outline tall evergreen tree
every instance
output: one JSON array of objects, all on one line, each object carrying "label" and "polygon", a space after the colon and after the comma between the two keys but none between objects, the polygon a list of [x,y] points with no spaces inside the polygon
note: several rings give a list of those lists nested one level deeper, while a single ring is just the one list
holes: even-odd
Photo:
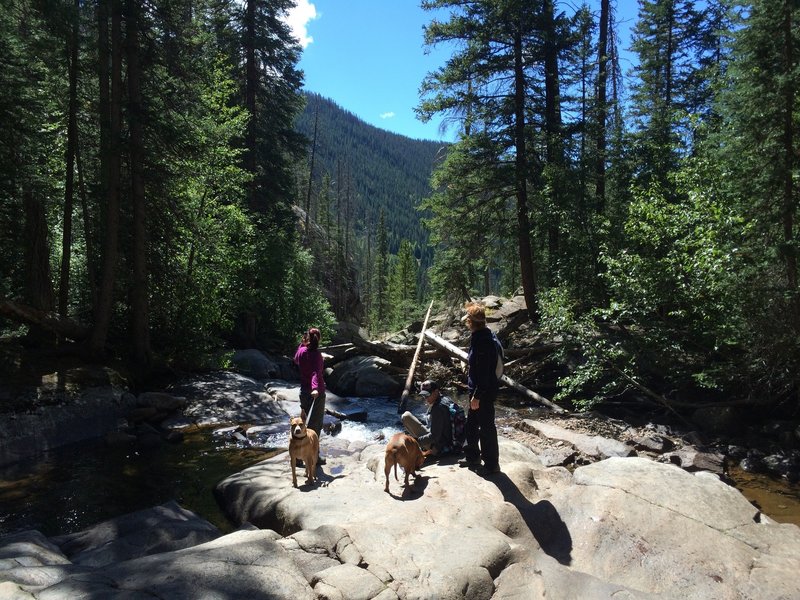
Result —
[{"label": "tall evergreen tree", "polygon": [[390,301],[393,327],[400,327],[409,322],[416,311],[417,303],[417,266],[411,243],[407,240],[403,240],[395,260],[390,277]]},{"label": "tall evergreen tree", "polygon": [[[487,0],[464,2],[448,0],[422,2],[425,9],[451,9],[450,19],[446,22],[433,21],[425,30],[425,42],[430,45],[445,42],[457,42],[458,46],[444,67],[428,76],[422,86],[423,100],[419,108],[420,115],[426,119],[439,112],[468,116],[470,122],[480,126],[473,135],[479,135],[483,141],[472,146],[481,148],[483,160],[490,162],[506,177],[505,188],[513,191],[516,203],[517,241],[522,285],[529,312],[535,320],[537,309],[537,281],[531,237],[529,183],[531,162],[528,144],[528,99],[531,52],[528,43],[536,28],[536,18],[541,14],[542,5],[534,12],[527,3],[514,1],[500,3]],[[510,160],[514,167],[509,169],[505,165]]]},{"label": "tall evergreen tree", "polygon": [[750,298],[746,310],[751,319],[752,337],[748,345],[751,368],[758,372],[759,387],[779,398],[800,386],[797,376],[800,357],[800,301],[797,258],[800,248],[800,233],[798,229],[798,193],[796,178],[800,140],[798,136],[800,73],[798,69],[800,41],[800,9],[792,1],[768,2],[757,0],[739,5],[739,20],[733,30],[733,55],[718,108],[722,122],[719,135],[714,137],[716,151],[712,155],[725,174],[729,196],[749,224],[744,249],[750,259],[745,286]]},{"label": "tall evergreen tree", "polygon": [[713,39],[701,25],[706,21],[707,8],[687,0],[640,0],[638,18],[633,31],[632,47],[638,56],[638,62],[635,67],[632,100],[633,115],[637,126],[636,140],[638,163],[638,174],[640,185],[646,186],[652,183],[668,189],[668,175],[676,171],[680,157],[694,152],[693,116],[708,114],[710,100],[707,82],[697,74],[707,72],[704,66],[708,53],[717,49]]}]

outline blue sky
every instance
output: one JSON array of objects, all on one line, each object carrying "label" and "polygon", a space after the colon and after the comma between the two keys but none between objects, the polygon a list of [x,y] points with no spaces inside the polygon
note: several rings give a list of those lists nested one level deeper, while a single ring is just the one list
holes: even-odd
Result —
[{"label": "blue sky", "polygon": [[[426,50],[423,46],[423,26],[430,22],[435,14],[420,9],[418,0],[297,0],[297,6],[288,19],[304,49],[299,67],[305,72],[305,88],[331,99],[366,122],[378,127],[413,138],[451,141],[455,138],[452,126],[445,132],[440,131],[441,117],[436,115],[427,125],[416,118],[414,108],[419,102],[418,90],[425,75],[443,64],[449,54],[446,48]],[[617,0],[618,20],[629,27],[636,10],[636,0]],[[590,0],[590,5],[599,4],[599,0]]]}]

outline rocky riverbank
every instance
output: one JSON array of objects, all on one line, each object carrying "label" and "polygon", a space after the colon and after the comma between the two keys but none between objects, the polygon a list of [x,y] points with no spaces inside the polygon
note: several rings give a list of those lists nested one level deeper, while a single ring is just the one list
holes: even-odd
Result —
[{"label": "rocky riverbank", "polygon": [[[116,519],[82,531],[49,539],[32,530],[0,538],[0,596],[15,598],[173,597],[334,598],[622,598],[797,598],[800,586],[794,576],[800,566],[800,527],[773,522],[712,471],[720,466],[717,454],[700,450],[665,431],[631,427],[600,417],[549,418],[544,414],[500,417],[502,473],[485,479],[447,459],[426,465],[414,485],[406,489],[392,478],[389,495],[383,491],[383,440],[351,441],[323,435],[323,451],[329,460],[320,472],[320,485],[292,488],[287,454],[281,454],[225,479],[216,487],[216,497],[240,530],[224,535],[201,518],[172,503]],[[185,394],[185,407],[167,422],[237,421],[245,437],[254,423],[285,424],[286,416],[298,412],[296,385],[273,382],[266,386],[238,374],[194,379],[174,391]]]}]

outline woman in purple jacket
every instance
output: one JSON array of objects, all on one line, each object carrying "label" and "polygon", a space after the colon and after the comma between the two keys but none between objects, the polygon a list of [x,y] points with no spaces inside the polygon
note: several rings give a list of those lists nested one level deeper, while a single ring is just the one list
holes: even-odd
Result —
[{"label": "woman in purple jacket", "polygon": [[[300,401],[301,409],[305,411],[308,419],[307,426],[314,431],[321,437],[326,396],[325,391],[325,383],[323,373],[323,357],[318,348],[321,336],[319,329],[311,327],[305,335],[294,356],[294,362],[298,365],[300,373]],[[325,459],[320,456],[317,464],[325,464]]]}]

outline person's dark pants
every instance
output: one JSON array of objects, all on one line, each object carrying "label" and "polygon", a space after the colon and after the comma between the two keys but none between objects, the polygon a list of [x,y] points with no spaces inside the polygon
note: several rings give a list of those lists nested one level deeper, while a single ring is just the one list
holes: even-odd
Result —
[{"label": "person's dark pants", "polygon": [[494,396],[480,399],[479,407],[476,411],[471,409],[467,412],[466,427],[466,445],[464,449],[466,461],[479,462],[482,458],[484,465],[488,468],[493,468],[499,466],[499,452],[497,432],[495,421],[495,413]]},{"label": "person's dark pants", "polygon": [[325,411],[325,406],[326,396],[324,392],[319,394],[314,401],[310,393],[301,390],[300,397],[300,408],[306,412],[307,426],[318,434],[320,438],[323,424],[323,419]]}]

